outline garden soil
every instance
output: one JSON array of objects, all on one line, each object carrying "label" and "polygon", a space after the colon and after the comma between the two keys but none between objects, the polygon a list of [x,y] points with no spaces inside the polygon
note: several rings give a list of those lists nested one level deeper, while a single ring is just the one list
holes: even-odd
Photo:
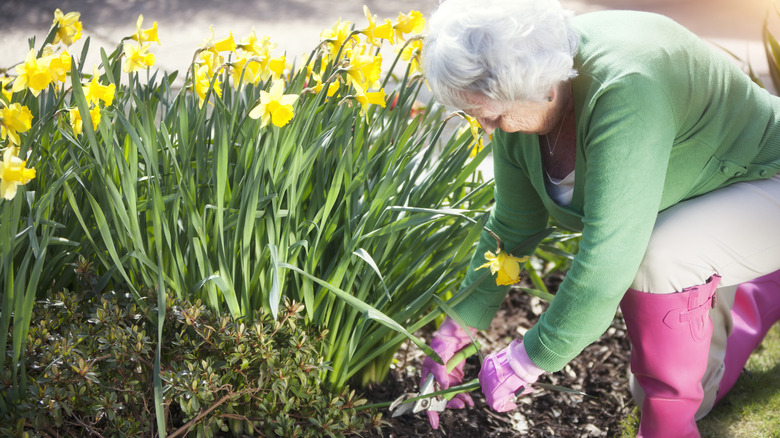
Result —
[{"label": "garden soil", "polygon": [[[374,432],[366,436],[392,438],[433,437],[479,438],[498,437],[612,437],[620,435],[620,422],[636,408],[628,389],[628,361],[630,349],[622,317],[618,314],[606,333],[560,372],[543,375],[539,381],[573,389],[586,393],[592,397],[540,389],[520,399],[519,409],[505,413],[496,413],[490,409],[480,391],[471,393],[475,403],[474,407],[458,410],[447,410],[441,414],[439,430],[432,430],[424,414],[407,414],[394,418],[385,409],[381,434]],[[484,355],[506,347],[512,339],[519,337],[536,322],[548,304],[519,290],[512,290],[494,319],[490,329],[477,335]],[[417,347],[410,343],[401,348],[396,356],[397,362],[384,383],[372,385],[362,391],[371,404],[393,400],[406,392],[418,392],[419,372],[424,355]],[[476,378],[479,371],[479,360],[474,356],[466,362],[464,382]],[[420,333],[427,341],[431,333]]]}]

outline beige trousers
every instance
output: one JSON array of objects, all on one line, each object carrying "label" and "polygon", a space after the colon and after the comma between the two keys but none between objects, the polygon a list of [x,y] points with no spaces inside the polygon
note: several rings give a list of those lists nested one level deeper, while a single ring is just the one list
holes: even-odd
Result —
[{"label": "beige trousers", "polygon": [[[703,284],[715,273],[722,277],[717,293],[717,305],[709,312],[714,326],[707,371],[702,382],[705,396],[696,418],[703,418],[713,407],[720,381],[723,375],[726,343],[732,328],[730,309],[733,305],[736,289],[739,284],[773,272],[780,269],[780,173],[771,179],[734,184],[673,206],[659,214],[645,257],[631,287],[644,292],[664,294],[680,291],[687,287]],[[632,376],[631,391],[639,407],[644,397],[643,391]]]}]

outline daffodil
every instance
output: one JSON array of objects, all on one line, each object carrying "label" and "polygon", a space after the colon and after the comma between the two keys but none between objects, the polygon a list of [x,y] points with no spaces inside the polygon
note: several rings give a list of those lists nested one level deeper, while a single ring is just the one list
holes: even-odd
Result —
[{"label": "daffodil", "polygon": [[207,49],[199,51],[197,58],[197,62],[198,66],[202,65],[206,65],[208,68],[208,73],[211,75],[221,73],[222,69],[221,67],[224,63],[224,58],[212,47]]},{"label": "daffodil", "polygon": [[386,105],[386,98],[384,88],[376,92],[368,92],[362,89],[358,84],[354,84],[355,92],[352,97],[360,103],[361,107],[361,115],[365,115],[370,104],[380,105],[383,109]]},{"label": "daffodil", "polygon": [[66,45],[69,46],[73,44],[73,42],[81,38],[82,30],[82,24],[79,20],[81,14],[77,12],[70,12],[65,14],[59,9],[55,9],[53,24],[59,26],[53,41],[55,44],[61,41]]},{"label": "daffodil", "polygon": [[[83,120],[79,111],[78,108],[71,108],[69,111],[69,117],[72,128],[75,135],[79,135],[83,130]],[[101,117],[100,107],[95,106],[90,109],[90,117],[92,122],[93,130],[97,130]]]},{"label": "daffodil", "polygon": [[270,91],[261,90],[261,93],[258,105],[250,111],[249,116],[254,119],[261,119],[261,126],[265,126],[270,122],[279,128],[284,126],[294,117],[294,109],[293,105],[298,98],[298,95],[290,94],[284,94],[284,81],[280,79],[272,82]]},{"label": "daffodil", "polygon": [[217,40],[215,36],[215,32],[213,26],[209,27],[211,33],[210,37],[205,39],[205,40],[201,46],[201,48],[207,50],[211,49],[217,52],[230,51],[235,51],[237,47],[231,31],[227,37]]},{"label": "daffodil", "polygon": [[7,102],[10,102],[12,96],[12,92],[7,86],[13,82],[13,79],[9,77],[4,74],[0,74],[0,92],[5,98]]},{"label": "daffodil", "polygon": [[53,81],[58,81],[64,83],[71,68],[71,57],[66,50],[58,54],[53,53],[41,59],[42,64],[49,70],[50,76]]},{"label": "daffodil", "polygon": [[416,73],[421,73],[420,62],[423,45],[423,39],[414,39],[405,46],[401,53],[401,59],[410,63],[410,75]]},{"label": "daffodil", "polygon": [[15,147],[8,147],[3,155],[3,160],[0,164],[0,196],[7,200],[12,200],[16,195],[18,186],[26,184],[36,176],[35,169],[30,169],[26,168],[26,162],[15,156]]},{"label": "daffodil", "polygon": [[371,88],[379,79],[381,75],[382,61],[381,55],[350,55],[349,64],[346,68],[346,72],[348,76],[348,83],[354,83],[359,84],[361,88],[366,89]]},{"label": "daffodil", "polygon": [[329,52],[331,56],[335,57],[341,48],[348,40],[358,42],[354,35],[350,37],[351,31],[351,22],[347,21],[342,22],[340,18],[332,28],[321,31],[321,40],[329,42]]},{"label": "daffodil", "polygon": [[276,80],[283,76],[284,72],[289,66],[286,61],[286,56],[282,54],[282,56],[270,59],[267,65],[268,70],[273,74],[273,79]]},{"label": "daffodil", "polygon": [[[321,57],[319,72],[315,72],[316,61],[312,60],[306,68],[308,73],[307,88],[315,93],[320,93],[324,87],[322,76],[325,72],[327,67],[327,55],[325,54]],[[328,97],[333,96],[340,87],[339,81],[334,80],[329,83],[327,94]]]},{"label": "daffodil", "polygon": [[471,148],[470,158],[474,158],[484,147],[484,140],[483,142],[481,127],[479,123],[476,118],[467,115],[463,115],[463,116],[469,124],[458,131],[458,135],[462,135],[466,130],[466,129],[470,130],[473,140],[470,146]]},{"label": "daffodil", "polygon": [[235,89],[238,89],[239,84],[246,84],[250,83],[255,84],[262,80],[263,71],[260,62],[245,56],[241,56],[231,63],[230,73],[233,85]]},{"label": "daffodil", "polygon": [[495,255],[492,251],[487,251],[484,256],[487,262],[474,270],[489,268],[493,275],[497,274],[496,285],[511,285],[519,282],[520,264],[526,261],[528,257],[518,258],[499,249]]},{"label": "daffodil", "polygon": [[396,21],[393,26],[396,34],[396,38],[399,42],[404,39],[404,34],[420,34],[424,29],[425,20],[421,12],[412,10],[407,14],[399,13]]},{"label": "daffodil", "polygon": [[155,61],[155,57],[154,54],[148,52],[149,43],[138,45],[130,43],[124,43],[124,60],[123,71],[127,73],[132,73],[153,66]]},{"label": "daffodil", "polygon": [[371,14],[369,9],[365,4],[363,7],[364,13],[368,22],[368,26],[360,32],[362,32],[370,44],[377,46],[381,46],[381,39],[388,40],[392,45],[394,42],[394,31],[393,26],[389,19],[386,19],[384,24],[377,25],[376,16]]},{"label": "daffodil", "polygon": [[214,49],[219,52],[228,51],[235,51],[237,47],[232,32],[230,32],[228,37],[215,41],[214,42]]},{"label": "daffodil", "polygon": [[11,144],[16,145],[20,144],[19,132],[24,132],[30,129],[33,116],[28,108],[18,103],[13,103],[6,107],[0,110],[0,139],[5,140],[7,137]]},{"label": "daffodil", "polygon": [[[208,65],[201,65],[197,68],[193,84],[194,90],[199,98],[199,107],[201,107],[205,101],[207,93],[211,87],[211,80],[216,76],[210,73]],[[213,89],[216,94],[221,97],[221,82],[217,75],[216,77]]]},{"label": "daffodil", "polygon": [[[312,72],[310,72],[310,78],[315,84],[309,88],[316,93],[320,93],[324,87],[324,84],[320,75]],[[327,97],[331,97],[336,94],[340,86],[339,81],[334,81],[328,84]]]},{"label": "daffodil", "polygon": [[18,92],[27,88],[36,96],[51,83],[52,77],[49,69],[46,64],[36,57],[35,49],[30,49],[23,64],[16,66],[17,76],[14,82],[12,92]]},{"label": "daffodil", "polygon": [[99,79],[100,75],[96,66],[93,70],[93,75],[92,79],[85,89],[85,93],[87,101],[96,105],[97,105],[101,99],[107,107],[112,104],[115,93],[115,84],[103,85],[99,83]]},{"label": "daffodil", "polygon": [[136,24],[136,32],[131,38],[139,42],[139,43],[154,42],[161,44],[158,37],[158,24],[155,20],[151,28],[146,29],[142,29],[143,15],[141,14],[138,18]]},{"label": "daffodil", "polygon": [[276,44],[271,43],[271,37],[265,36],[261,39],[258,38],[253,29],[249,35],[241,40],[237,47],[253,55],[267,59],[269,59],[271,51],[276,48]]}]

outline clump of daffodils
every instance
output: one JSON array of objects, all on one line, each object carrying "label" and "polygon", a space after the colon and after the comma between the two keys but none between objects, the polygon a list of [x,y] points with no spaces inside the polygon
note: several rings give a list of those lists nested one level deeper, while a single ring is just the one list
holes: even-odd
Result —
[{"label": "clump of daffodils", "polygon": [[[314,59],[307,67],[309,74],[309,90],[318,94],[328,82],[327,97],[335,96],[342,85],[346,92],[341,102],[350,101],[358,104],[362,115],[366,115],[370,105],[386,106],[385,89],[379,86],[383,59],[376,49],[385,42],[402,47],[402,58],[410,63],[410,74],[419,73],[419,53],[422,41],[418,36],[424,29],[424,18],[420,12],[412,11],[408,14],[400,13],[395,23],[388,19],[380,21],[364,5],[364,14],[368,23],[366,27],[355,30],[350,22],[339,19],[332,28],[324,30],[321,34],[321,51],[319,59]],[[338,66],[333,77],[323,78],[330,64]],[[410,41],[405,40],[411,36]]]},{"label": "clump of daffodils", "polygon": [[[302,90],[289,83],[296,73],[286,54],[274,54],[276,46],[268,36],[260,37],[253,30],[243,38],[236,39],[231,31],[218,39],[212,27],[211,34],[196,52],[186,88],[196,96],[201,107],[212,95],[221,99],[224,81],[236,89],[250,84],[259,88],[259,97],[249,109],[248,117],[259,120],[262,128],[270,125],[280,128],[288,125],[295,117],[296,107],[303,95],[325,93],[326,99],[337,98],[339,103],[357,107],[363,117],[368,117],[373,106],[386,107],[387,97],[381,82],[383,59],[379,51],[383,44],[393,45],[400,58],[408,63],[410,75],[421,75],[419,59],[422,48],[423,15],[419,12],[400,13],[395,20],[378,18],[364,5],[365,25],[361,26],[339,19],[332,28],[323,30],[317,51],[305,68],[305,84]],[[32,128],[33,114],[22,102],[26,92],[36,97],[52,86],[55,93],[68,93],[73,58],[67,48],[82,37],[83,28],[79,12],[64,12],[58,9],[54,13],[50,42],[38,51],[31,48],[23,61],[14,67],[15,74],[0,73],[0,149],[3,153],[1,194],[4,199],[13,198],[19,185],[24,185],[35,177],[35,169],[25,167],[27,162],[18,156],[23,134]],[[87,82],[80,81],[88,107],[76,105],[72,100],[59,114],[64,116],[76,138],[84,131],[85,122],[97,131],[103,112],[113,104],[118,85],[110,82],[105,65],[93,66],[92,75]],[[135,24],[135,31],[120,42],[122,71],[131,75],[155,65],[155,56],[150,50],[153,44],[160,44],[157,21],[150,27],[144,27],[144,17],[140,14]]]}]

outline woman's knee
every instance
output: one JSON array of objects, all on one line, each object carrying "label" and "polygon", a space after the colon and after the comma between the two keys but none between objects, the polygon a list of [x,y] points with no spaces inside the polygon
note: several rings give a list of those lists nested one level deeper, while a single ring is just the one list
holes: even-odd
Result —
[{"label": "woman's knee", "polygon": [[687,252],[685,248],[679,247],[679,242],[667,241],[655,235],[648,246],[647,250],[636,274],[631,288],[645,292],[657,294],[665,294],[678,292],[688,287],[705,283],[713,273],[712,269],[702,264],[692,262],[697,259]]}]

